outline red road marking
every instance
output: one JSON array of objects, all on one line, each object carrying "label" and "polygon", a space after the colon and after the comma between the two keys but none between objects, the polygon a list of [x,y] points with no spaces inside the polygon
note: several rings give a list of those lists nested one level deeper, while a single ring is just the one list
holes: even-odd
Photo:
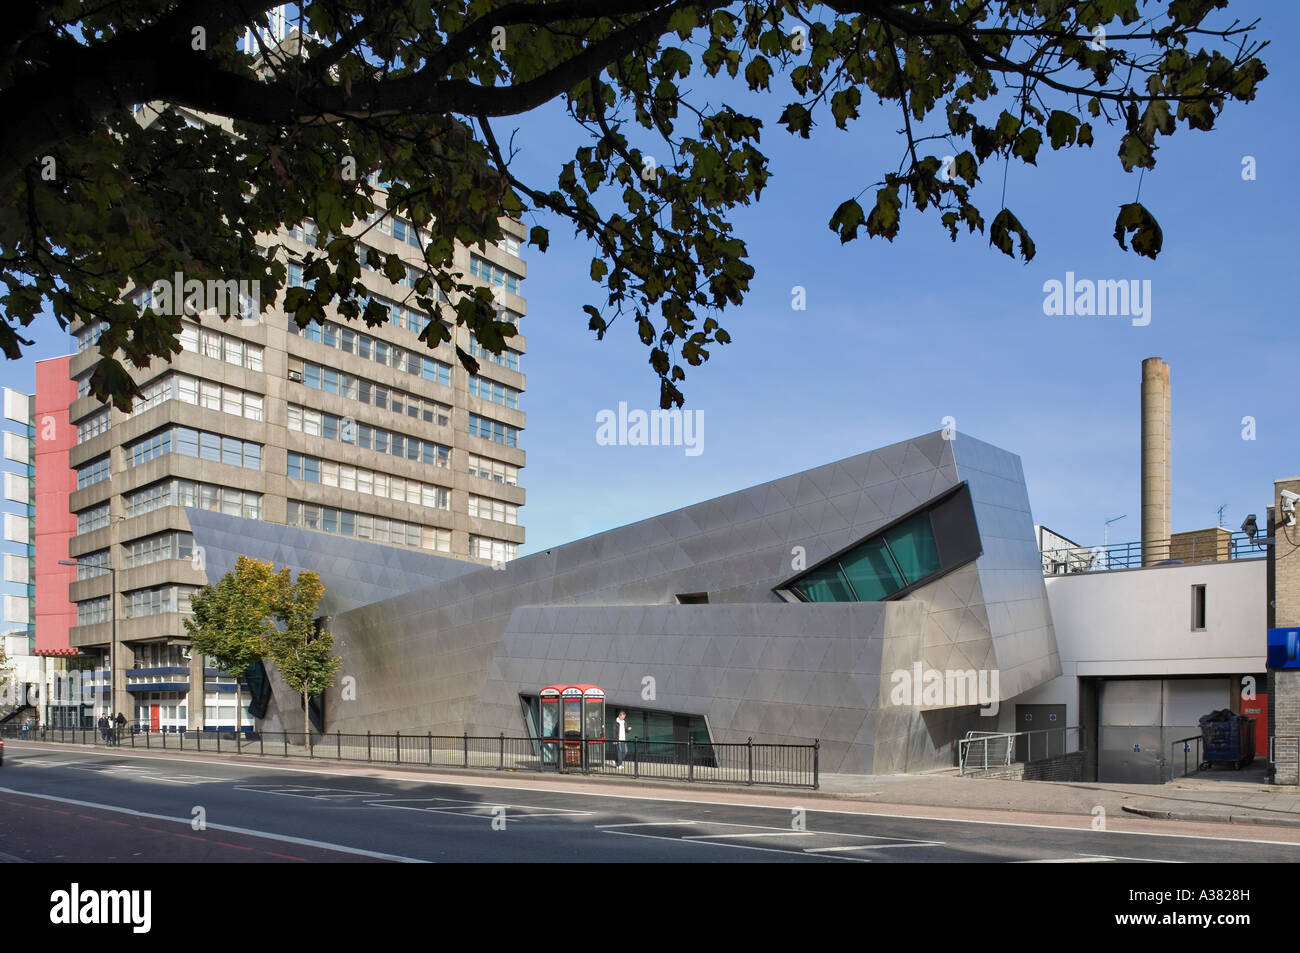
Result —
[{"label": "red road marking", "polygon": [[241,850],[250,851],[254,848],[227,842],[219,842],[213,842],[219,845]]},{"label": "red road marking", "polygon": [[174,836],[199,841],[204,841],[205,839],[200,837],[196,837],[192,835],[186,835],[182,833],[174,833]]},{"label": "red road marking", "polygon": [[297,861],[306,862],[304,858],[268,851],[263,851],[266,855]]},{"label": "red road marking", "polygon": [[72,812],[54,809],[50,809],[57,813],[62,815],[66,815],[70,816]]},{"label": "red road marking", "polygon": [[153,828],[142,825],[139,825],[139,829],[151,832],[160,833],[168,833],[167,831],[160,829]]},{"label": "red road marking", "polygon": [[98,821],[98,818],[86,815],[76,815],[81,818],[94,821]]}]

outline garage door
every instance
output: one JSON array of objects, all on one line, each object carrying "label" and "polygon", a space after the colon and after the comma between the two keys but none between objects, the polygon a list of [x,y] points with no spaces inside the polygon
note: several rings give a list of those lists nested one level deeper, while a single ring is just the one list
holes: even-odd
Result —
[{"label": "garage door", "polygon": [[1099,709],[1098,780],[1103,782],[1162,783],[1168,777],[1166,764],[1173,741],[1200,733],[1198,719],[1213,710],[1230,707],[1232,683],[1228,678],[1211,679],[1145,679],[1102,681]]}]

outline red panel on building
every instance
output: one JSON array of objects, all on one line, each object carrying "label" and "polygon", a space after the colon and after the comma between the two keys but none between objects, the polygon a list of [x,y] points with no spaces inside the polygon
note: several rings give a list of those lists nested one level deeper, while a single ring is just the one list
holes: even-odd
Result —
[{"label": "red panel on building", "polygon": [[1255,744],[1255,749],[1257,757],[1265,757],[1269,754],[1268,721],[1268,714],[1269,696],[1265,693],[1257,693],[1254,699],[1242,699],[1241,706],[1241,713],[1253,719],[1256,737]]},{"label": "red panel on building", "polygon": [[69,541],[77,532],[76,516],[69,511],[69,497],[76,487],[76,472],[69,467],[69,449],[76,443],[76,431],[69,421],[69,407],[77,397],[77,384],[68,377],[71,355],[35,363],[36,381],[34,428],[35,500],[35,650],[37,655],[63,655],[76,653],[69,645],[69,627],[76,625],[76,606],[69,601],[69,584],[76,580],[76,567],[59,565],[59,560],[69,560]]}]

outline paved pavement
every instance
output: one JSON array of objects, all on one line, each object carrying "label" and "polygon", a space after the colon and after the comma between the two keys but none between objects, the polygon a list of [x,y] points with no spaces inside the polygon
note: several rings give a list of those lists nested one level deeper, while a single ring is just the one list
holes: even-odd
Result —
[{"label": "paved pavement", "polygon": [[1121,812],[1161,818],[1279,826],[1300,826],[1300,788],[1267,784],[1264,766],[1259,762],[1240,772],[1219,770],[1158,785],[1144,784],[1022,781],[960,777],[954,771],[915,775],[882,775],[876,776],[824,775],[821,780],[822,793],[835,797],[886,804],[965,807],[1087,815],[1100,805],[1110,817]]}]

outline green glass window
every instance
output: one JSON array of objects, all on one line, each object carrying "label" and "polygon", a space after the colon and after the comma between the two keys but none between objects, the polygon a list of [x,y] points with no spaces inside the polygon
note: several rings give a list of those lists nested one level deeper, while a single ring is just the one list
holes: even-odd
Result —
[{"label": "green glass window", "polygon": [[795,587],[808,601],[821,602],[857,601],[837,563],[833,563],[809,573],[800,580]]},{"label": "green glass window", "polygon": [[948,572],[977,558],[982,551],[969,490],[964,483],[939,499],[923,511],[916,513],[862,541],[849,550],[819,565],[786,585],[801,598],[810,602],[877,601],[887,599],[903,590]]},{"label": "green glass window", "polygon": [[841,558],[840,562],[858,601],[878,601],[907,585],[884,540],[876,540],[860,545]]},{"label": "green glass window", "polygon": [[911,583],[939,570],[940,564],[930,514],[926,512],[917,515],[885,534],[889,550],[904,578]]}]

